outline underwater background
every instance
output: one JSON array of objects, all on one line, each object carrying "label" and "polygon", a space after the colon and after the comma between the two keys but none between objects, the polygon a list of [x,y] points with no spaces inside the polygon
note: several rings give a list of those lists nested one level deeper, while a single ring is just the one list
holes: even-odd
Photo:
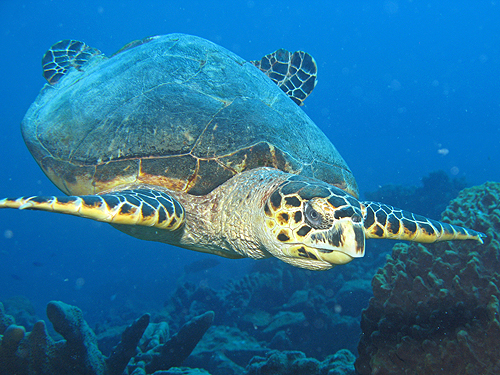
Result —
[{"label": "underwater background", "polygon": [[[23,144],[19,123],[45,83],[40,60],[47,49],[60,39],[78,39],[110,55],[132,40],[160,34],[185,33],[206,38],[232,51],[247,60],[257,59],[279,48],[308,51],[318,63],[318,84],[303,109],[331,140],[354,173],[363,198],[377,199],[439,219],[439,215],[462,188],[500,180],[500,6],[497,1],[218,1],[18,1],[0,0],[0,66],[1,78],[0,196],[55,195],[60,193],[42,172]],[[2,210],[0,214],[0,300],[32,304],[31,321],[46,319],[45,308],[49,301],[55,300],[79,307],[92,328],[116,318],[127,324],[144,313],[172,309],[172,295],[186,283],[216,291],[238,282],[259,270],[263,273],[276,267],[290,273],[292,280],[315,280],[335,296],[343,286],[342,281],[354,281],[363,275],[365,294],[358,285],[342,301],[328,307],[358,320],[371,295],[370,281],[394,244],[386,241],[367,241],[367,257],[347,266],[340,266],[319,276],[270,260],[230,260],[129,237],[104,224],[78,218],[41,212]],[[321,360],[334,348],[326,347],[314,351],[302,346],[294,348]],[[347,333],[357,343],[360,332],[358,328]],[[181,316],[177,316],[173,326],[185,323]],[[283,294],[293,296],[293,290],[283,290]],[[243,318],[233,313],[228,319]],[[415,200],[415,193],[427,199]],[[356,353],[355,345],[348,348]]]}]

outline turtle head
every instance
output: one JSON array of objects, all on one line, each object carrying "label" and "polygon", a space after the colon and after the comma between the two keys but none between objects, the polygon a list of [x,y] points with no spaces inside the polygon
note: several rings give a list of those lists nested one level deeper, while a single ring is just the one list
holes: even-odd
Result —
[{"label": "turtle head", "polygon": [[300,176],[293,176],[274,190],[270,195],[263,207],[267,242],[266,249],[274,256],[286,262],[299,267],[317,270],[331,268],[336,265],[345,264],[356,258],[364,256],[365,238],[365,229],[363,225],[363,217],[360,204],[357,199],[340,189],[321,181],[306,179]]}]

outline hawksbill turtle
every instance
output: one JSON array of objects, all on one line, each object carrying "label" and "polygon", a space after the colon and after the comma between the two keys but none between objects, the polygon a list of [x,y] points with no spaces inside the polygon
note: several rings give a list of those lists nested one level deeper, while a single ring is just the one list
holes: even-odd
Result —
[{"label": "hawksbill turtle", "polygon": [[48,50],[42,60],[44,76],[48,81],[22,121],[22,133],[28,148],[49,179],[68,196],[29,196],[0,200],[0,207],[53,211],[106,222],[131,236],[231,258],[264,258],[273,256],[295,266],[313,270],[325,270],[363,256],[365,252],[365,238],[386,238],[424,242],[460,239],[475,239],[482,242],[483,233],[432,220],[380,203],[359,201],[357,185],[350,169],[329,140],[299,107],[315,87],[317,70],[314,58],[301,51],[292,53],[281,49],[258,60],[248,62],[222,47],[201,38],[180,34],[151,37],[130,43],[109,58],[96,49],[76,40],[59,41]]}]

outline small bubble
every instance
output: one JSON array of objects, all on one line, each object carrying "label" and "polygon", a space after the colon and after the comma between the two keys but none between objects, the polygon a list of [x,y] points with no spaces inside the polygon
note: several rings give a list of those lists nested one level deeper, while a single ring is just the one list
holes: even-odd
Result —
[{"label": "small bubble", "polygon": [[340,314],[342,310],[342,308],[340,304],[336,304],[334,307],[334,312],[338,314]]},{"label": "small bubble", "polygon": [[450,173],[453,175],[458,175],[459,171],[459,168],[455,166],[450,169]]},{"label": "small bubble", "polygon": [[441,155],[448,155],[449,153],[449,149],[445,148],[439,148],[437,152]]},{"label": "small bubble", "polygon": [[394,79],[391,82],[389,87],[394,91],[398,91],[401,90],[402,85],[401,84],[398,80]]},{"label": "small bubble", "polygon": [[325,326],[326,325],[323,319],[319,318],[315,320],[313,324],[316,329],[323,329]]},{"label": "small bubble", "polygon": [[4,233],[4,237],[8,239],[11,239],[13,236],[13,231],[11,230],[5,230]]},{"label": "small bubble", "polygon": [[81,289],[85,283],[85,282],[84,278],[77,278],[75,283],[76,289]]}]

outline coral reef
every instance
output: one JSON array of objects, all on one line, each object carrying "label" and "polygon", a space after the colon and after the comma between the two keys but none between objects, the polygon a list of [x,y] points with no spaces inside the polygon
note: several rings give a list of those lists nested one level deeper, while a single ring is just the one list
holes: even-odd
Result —
[{"label": "coral reef", "polygon": [[201,367],[215,374],[220,374],[222,368],[225,368],[224,374],[240,374],[244,373],[244,369],[250,360],[257,355],[264,355],[269,349],[265,347],[263,343],[259,343],[255,338],[235,327],[221,326],[212,326],[197,346],[190,357],[186,360],[184,364],[191,367]]},{"label": "coral reef", "polygon": [[315,273],[310,271],[297,269],[270,260],[263,262],[267,265],[261,266],[241,279],[230,283],[220,290],[214,290],[203,284],[197,286],[186,282],[178,287],[159,316],[154,320],[168,320],[170,327],[175,328],[179,325],[176,320],[180,317],[189,318],[207,310],[213,310],[216,316],[214,325],[232,325],[258,340],[266,342],[269,348],[282,350],[291,349],[303,351],[307,356],[322,358],[343,348],[355,351],[360,332],[359,319],[362,307],[366,306],[371,295],[367,273],[360,274],[357,268],[344,268],[346,273]]},{"label": "coral reef", "polygon": [[356,369],[361,375],[376,374],[444,374],[500,374],[500,313],[499,309],[500,289],[500,183],[487,183],[481,186],[463,190],[457,198],[451,202],[442,216],[443,221],[469,227],[487,234],[484,245],[472,241],[462,242],[448,242],[424,246],[415,244],[407,245],[397,244],[383,269],[379,270],[372,281],[374,297],[370,301],[369,307],[363,312],[361,326],[363,333],[358,347],[359,357],[356,362]]},{"label": "coral reef", "polygon": [[[32,331],[26,334],[24,327],[16,325],[13,317],[5,313],[3,306],[0,302],[0,333],[1,337],[0,348],[0,375],[23,374],[121,375],[125,371],[133,370],[135,374],[158,374],[174,366],[179,366],[189,355],[210,325],[213,319],[213,312],[208,312],[191,320],[182,327],[179,332],[168,340],[153,329],[146,341],[147,352],[137,354],[137,347],[149,323],[150,316],[145,314],[130,325],[123,333],[120,341],[109,357],[104,356],[99,349],[96,336],[83,318],[82,311],[76,307],[52,300],[47,306],[47,316],[54,328],[65,340],[56,341],[48,334],[44,321],[39,321],[34,324]],[[164,325],[159,324],[154,327],[164,331]]]},{"label": "coral reef", "polygon": [[[210,311],[199,316],[195,317],[181,327],[177,334],[173,335],[169,340],[163,343],[161,340],[149,350],[145,352],[141,352],[134,357],[128,367],[129,374],[133,370],[133,375],[144,374],[152,374],[163,370],[167,370],[173,367],[180,366],[191,353],[212,323],[214,316],[214,312]],[[152,336],[153,343],[162,335],[156,335],[157,330]],[[137,370],[142,368],[142,372]]]},{"label": "coral reef", "polygon": [[247,375],[300,375],[304,374],[311,375],[355,375],[353,365],[355,358],[353,354],[347,350],[339,350],[336,354],[328,356],[321,362],[313,358],[307,358],[304,353],[297,351],[283,351],[285,352],[273,351],[267,353],[266,357],[254,357],[247,367]]}]

